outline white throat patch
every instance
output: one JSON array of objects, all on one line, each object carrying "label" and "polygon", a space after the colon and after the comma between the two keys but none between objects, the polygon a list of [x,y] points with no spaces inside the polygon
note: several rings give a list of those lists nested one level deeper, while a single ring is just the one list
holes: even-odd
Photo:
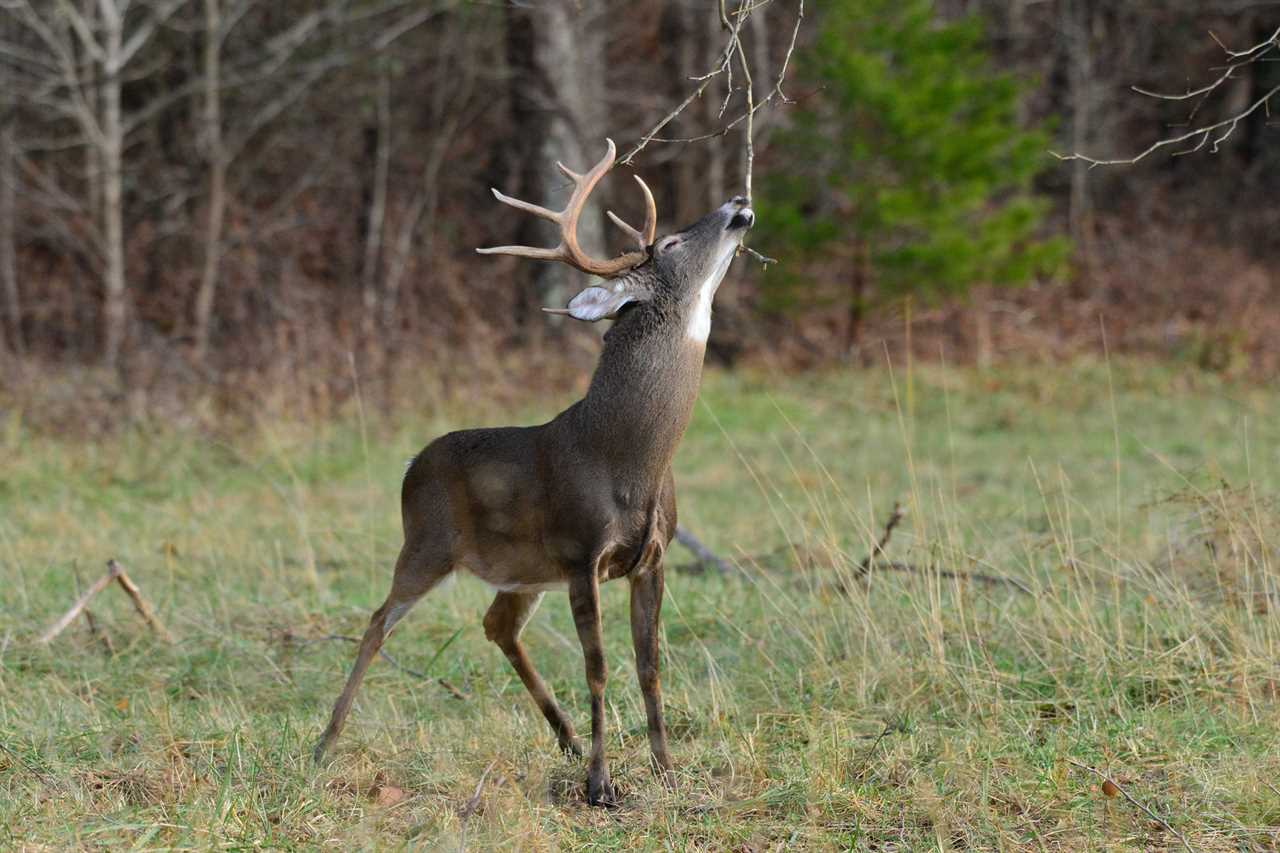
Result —
[{"label": "white throat patch", "polygon": [[738,245],[735,243],[726,248],[724,256],[718,261],[712,271],[699,287],[695,304],[686,329],[687,337],[693,341],[705,344],[710,334],[712,306],[714,296],[736,253]]}]

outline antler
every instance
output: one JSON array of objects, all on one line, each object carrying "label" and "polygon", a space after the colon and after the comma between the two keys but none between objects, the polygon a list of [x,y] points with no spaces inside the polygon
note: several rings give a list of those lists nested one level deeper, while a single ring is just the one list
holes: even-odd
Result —
[{"label": "antler", "polygon": [[505,195],[496,189],[492,189],[494,196],[503,203],[556,223],[560,227],[561,241],[555,249],[523,246],[502,246],[476,249],[480,254],[504,254],[537,259],[561,261],[589,274],[605,277],[615,276],[644,262],[648,258],[647,248],[654,240],[657,222],[656,205],[651,191],[639,176],[634,176],[644,194],[646,205],[644,231],[636,230],[609,210],[609,219],[636,241],[639,250],[628,252],[609,260],[596,259],[587,254],[578,243],[577,224],[588,197],[596,185],[613,167],[617,149],[612,140],[607,139],[607,151],[604,157],[584,175],[576,173],[557,161],[558,169],[576,185],[564,209],[559,212]]}]

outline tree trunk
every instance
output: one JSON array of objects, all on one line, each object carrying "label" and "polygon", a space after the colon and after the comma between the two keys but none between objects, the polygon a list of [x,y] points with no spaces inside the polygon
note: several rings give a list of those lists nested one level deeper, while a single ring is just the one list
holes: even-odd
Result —
[{"label": "tree trunk", "polygon": [[209,193],[204,240],[204,256],[195,309],[195,359],[203,364],[207,357],[214,300],[219,277],[225,212],[227,159],[223,143],[221,108],[221,71],[222,22],[219,0],[204,0],[205,20],[205,40],[203,58],[204,81],[203,132],[209,168]]},{"label": "tree trunk", "polygon": [[113,2],[103,2],[104,48],[102,110],[103,223],[106,260],[104,320],[104,362],[110,368],[118,368],[127,322],[122,163],[123,149],[123,132],[121,118],[121,76],[123,17]]},{"label": "tree trunk", "polygon": [[20,356],[24,350],[24,345],[16,267],[15,224],[16,197],[14,160],[16,156],[16,143],[13,122],[6,118],[0,126],[0,289],[4,302],[4,322],[0,324],[0,351],[7,347]]},{"label": "tree trunk", "polygon": [[867,303],[870,275],[868,250],[865,242],[859,239],[855,241],[853,249],[853,260],[850,279],[850,287],[845,339],[845,348],[846,356],[851,359],[856,356],[860,347]]},{"label": "tree trunk", "polygon": [[[603,29],[596,18],[603,13],[589,5],[585,6],[573,0],[555,0],[539,7],[534,15],[535,31],[534,56],[543,80],[547,81],[546,97],[549,122],[538,159],[541,182],[540,203],[555,209],[562,206],[571,187],[554,165],[558,160],[576,171],[585,172],[602,154],[604,131],[604,70]],[[586,279],[584,275],[561,264],[545,264],[539,270],[537,291],[544,305],[563,306]],[[579,219],[578,233],[583,245],[598,253],[604,253],[602,206],[599,199]],[[545,245],[556,245],[554,239]]]},{"label": "tree trunk", "polygon": [[[678,0],[679,26],[677,32],[679,68],[670,97],[676,104],[685,97],[691,80],[708,70],[699,66],[702,60],[699,43],[705,27],[701,17],[702,13],[711,14],[710,9],[696,0]],[[690,148],[677,158],[675,164],[678,185],[676,197],[675,220],[681,224],[694,221],[703,211],[705,198],[700,192],[694,192],[701,182],[701,167],[694,149]],[[690,115],[696,115],[696,110],[690,109]],[[678,120],[674,127],[683,127]],[[687,135],[682,133],[673,133],[669,135]]]},{"label": "tree trunk", "polygon": [[[706,203],[708,208],[719,207],[726,199],[726,156],[723,136],[715,136],[702,143],[706,147],[707,155],[706,187],[707,191]],[[722,50],[722,23],[712,4],[707,4],[704,11],[698,12],[702,17],[706,30],[704,46],[704,69],[701,73],[706,73],[712,69]],[[724,101],[724,94],[718,91],[718,84],[709,87],[703,95],[704,121],[708,133],[722,126],[724,120],[721,111]]]},{"label": "tree trunk", "polygon": [[[1092,68],[1090,0],[1068,0],[1066,21],[1069,73],[1069,83],[1071,91],[1071,150],[1078,153],[1091,150],[1091,132],[1093,72]],[[1079,250],[1085,277],[1091,283],[1093,274],[1092,203],[1089,185],[1089,165],[1083,161],[1076,161],[1072,168],[1069,207],[1069,224],[1072,238]]]},{"label": "tree trunk", "polygon": [[391,150],[390,77],[385,67],[379,69],[376,100],[376,120],[372,182],[361,266],[362,324],[362,342],[366,347],[374,340],[378,314],[378,276],[381,261]]}]

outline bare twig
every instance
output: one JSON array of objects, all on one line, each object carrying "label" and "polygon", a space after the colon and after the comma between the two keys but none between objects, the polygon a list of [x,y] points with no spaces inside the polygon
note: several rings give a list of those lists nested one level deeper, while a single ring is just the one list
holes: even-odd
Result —
[{"label": "bare twig", "polygon": [[[752,76],[744,47],[740,38],[736,46],[736,52],[738,56],[742,73],[745,79],[745,96],[747,104],[744,140],[744,194],[749,202],[752,198],[752,186],[754,155],[754,120],[755,106]],[[743,16],[748,0],[744,0],[738,12],[739,16]]]},{"label": "bare twig", "polygon": [[[1069,154],[1051,153],[1060,160],[1069,161],[1074,160],[1086,163],[1091,167],[1135,164],[1159,150],[1173,146],[1189,145],[1172,153],[1174,157],[1201,151],[1208,146],[1211,153],[1217,153],[1219,146],[1233,134],[1241,122],[1261,109],[1269,108],[1270,100],[1280,94],[1280,86],[1276,86],[1242,110],[1219,121],[1198,127],[1184,133],[1160,139],[1132,157],[1101,159],[1078,152]],[[1276,29],[1270,37],[1244,50],[1237,51],[1226,48],[1213,33],[1209,33],[1228,56],[1229,61],[1223,72],[1206,85],[1180,93],[1163,93],[1137,86],[1130,87],[1136,93],[1161,100],[1178,101],[1198,100],[1191,110],[1186,123],[1192,122],[1205,102],[1226,83],[1236,79],[1235,74],[1240,68],[1262,61],[1270,61],[1278,57],[1272,55],[1280,52],[1280,29]]]},{"label": "bare twig", "polygon": [[893,730],[891,727],[886,726],[875,738],[873,742],[864,754],[863,759],[858,768],[852,776],[855,780],[861,777],[872,757],[878,748],[883,739]]},{"label": "bare twig", "polygon": [[1114,779],[1103,772],[1093,767],[1071,759],[1066,758],[1067,763],[1093,774],[1105,783],[1109,783],[1129,802],[1142,811],[1163,828],[1177,838],[1181,844],[1189,853],[1193,853],[1193,849],[1183,835],[1147,806],[1135,798],[1122,786]]},{"label": "bare twig", "polygon": [[[742,26],[748,18],[761,4],[751,5],[744,1],[735,15],[736,20],[730,29],[729,38],[715,65],[707,74],[692,79],[698,84],[685,99],[653,126],[618,163],[625,165],[631,164],[633,158],[652,142],[687,142],[723,135],[730,129],[747,120],[757,111],[769,105],[776,98],[783,104],[792,102],[782,89],[797,42],[802,20],[804,16],[804,0],[798,0],[796,17],[789,44],[779,71],[769,92],[756,103],[749,94],[749,110],[716,132],[697,137],[683,138],[662,138],[657,135],[694,101],[701,96],[711,81],[721,74],[731,74],[732,57],[741,51],[740,34]],[[748,172],[748,190],[750,185]]]},{"label": "bare twig", "polygon": [[46,630],[39,639],[40,644],[46,644],[50,642],[68,626],[80,613],[94,596],[108,586],[116,577],[109,568],[108,573],[95,581],[75,602],[68,611]]},{"label": "bare twig", "polygon": [[883,559],[886,555],[885,550],[895,529],[905,517],[905,511],[899,502],[895,502],[894,507],[884,526],[881,536],[871,551],[858,565],[856,573],[857,577],[864,577],[873,570],[887,570],[923,574],[935,574],[941,578],[984,583],[991,585],[1005,585],[1013,587],[1022,593],[1030,595],[1031,591],[1026,585],[1014,578],[1006,576],[974,572],[960,572],[936,567],[918,566],[914,564]]},{"label": "bare twig", "polygon": [[483,771],[471,797],[459,809],[458,814],[461,821],[465,822],[478,808],[483,787],[488,776],[498,761],[495,757]]},{"label": "bare twig", "polygon": [[704,569],[709,568],[714,570],[723,575],[732,575],[739,574],[739,570],[717,555],[681,524],[676,527],[675,540],[694,554],[698,561],[698,566]]},{"label": "bare twig", "polygon": [[895,501],[893,509],[885,524],[881,537],[875,545],[873,549],[859,564],[858,575],[864,575],[870,570],[873,560],[885,554],[885,549],[889,542],[894,530],[906,515],[899,501]]},{"label": "bare twig", "polygon": [[[86,606],[83,611],[91,637],[102,644],[105,652],[109,656],[114,656],[114,648],[109,635],[99,629],[96,619],[91,609]],[[81,582],[79,570],[74,568],[73,575],[77,596],[81,595]]]},{"label": "bare twig", "polygon": [[130,597],[136,609],[145,622],[167,643],[173,643],[174,639],[156,617],[148,604],[142,596],[140,590],[118,563],[113,559],[108,561],[108,570],[116,572],[116,579]]},{"label": "bare twig", "polygon": [[159,621],[141,594],[140,590],[116,560],[112,559],[107,562],[107,572],[90,586],[76,601],[39,639],[39,643],[46,644],[50,642],[59,634],[84,610],[91,599],[114,581],[118,582],[130,597],[135,607],[149,627],[166,642],[170,643],[174,642],[173,638]]},{"label": "bare twig", "polygon": [[[431,677],[426,673],[415,670],[399,662],[384,650],[380,649],[379,655],[394,667],[420,680],[427,681],[434,681],[457,699],[466,701],[470,697],[454,685],[442,677]],[[343,641],[357,644],[361,642],[359,638],[335,634],[328,634],[315,639],[306,641],[303,645],[309,644],[319,641],[330,640]]]},{"label": "bare twig", "polygon": [[751,247],[741,246],[740,250],[748,254],[764,266],[778,263],[777,259],[762,254]]},{"label": "bare twig", "polygon": [[1013,577],[976,572],[962,572],[939,568],[934,568],[896,561],[876,562],[873,567],[877,571],[887,570],[920,574],[934,574],[941,578],[963,581],[970,581],[992,585],[1004,585],[1009,586],[1026,595],[1033,595],[1032,590],[1020,581]]}]

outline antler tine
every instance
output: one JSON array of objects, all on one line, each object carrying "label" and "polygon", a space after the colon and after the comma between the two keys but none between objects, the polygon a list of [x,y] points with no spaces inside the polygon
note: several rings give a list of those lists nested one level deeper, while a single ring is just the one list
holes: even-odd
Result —
[{"label": "antler tine", "polygon": [[580,247],[577,237],[578,220],[589,196],[597,184],[613,167],[616,156],[616,147],[612,139],[607,139],[606,155],[584,174],[578,174],[558,161],[557,168],[576,185],[563,211],[557,211],[507,196],[495,189],[491,191],[499,201],[558,224],[561,236],[560,244],[552,249],[521,246],[506,246],[476,249],[483,254],[504,254],[546,260],[559,260],[590,274],[606,277],[613,276],[642,263],[647,259],[647,246],[652,242],[656,226],[656,206],[649,188],[638,178],[646,199],[645,231],[641,232],[624,223],[610,212],[609,217],[638,242],[641,251],[630,252],[609,260],[600,260],[592,257]]},{"label": "antler tine", "polygon": [[583,175],[580,174],[570,169],[558,160],[555,164],[560,172],[577,184],[583,180]]},{"label": "antler tine", "polygon": [[612,222],[636,241],[640,250],[647,252],[648,246],[652,244],[656,233],[657,218],[655,201],[651,191],[639,175],[633,175],[642,190],[646,204],[645,222],[643,232],[638,230],[631,226],[611,211],[605,211]]},{"label": "antler tine", "polygon": [[646,248],[653,243],[656,235],[657,219],[656,203],[653,194],[647,185],[639,175],[633,176],[641,188],[646,201],[646,210],[643,234],[643,243]]},{"label": "antler tine", "polygon": [[515,245],[493,247],[482,247],[476,249],[477,253],[484,254],[503,254],[542,260],[565,260],[565,255],[561,248],[544,248]]},{"label": "antler tine", "polygon": [[490,189],[496,199],[503,203],[518,209],[557,223],[560,221],[561,214],[539,205],[524,201],[504,194],[495,188]]}]

